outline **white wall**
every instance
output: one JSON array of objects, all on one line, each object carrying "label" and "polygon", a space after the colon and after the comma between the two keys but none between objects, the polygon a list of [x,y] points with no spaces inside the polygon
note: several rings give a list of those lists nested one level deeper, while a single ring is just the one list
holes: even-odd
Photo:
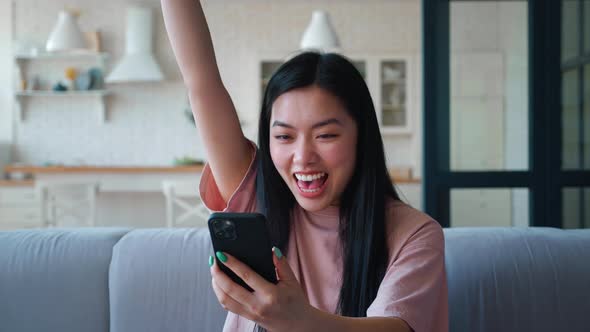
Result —
[{"label": "white wall", "polygon": [[[169,165],[175,157],[186,155],[204,157],[196,128],[186,120],[182,111],[187,103],[183,85],[179,80],[178,71],[166,38],[158,1],[141,1],[155,9],[155,52],[168,80],[164,83],[150,84],[129,84],[111,87],[113,95],[107,99],[107,122],[102,124],[98,122],[99,102],[95,97],[73,98],[28,98],[22,107],[25,120],[21,123],[17,118],[14,139],[16,161],[38,164],[48,162],[69,164],[120,165]],[[112,54],[108,67],[112,68],[124,51],[125,7],[118,1],[79,1],[74,5],[81,10],[79,22],[83,30],[101,30],[103,49]],[[49,32],[55,23],[58,11],[69,3],[64,1],[44,2],[26,0],[17,2],[15,19],[16,41],[20,43],[33,43],[42,48]],[[94,63],[67,63],[63,60],[41,61],[30,61],[28,72],[61,72],[68,65],[87,69]]]},{"label": "white wall", "polygon": [[11,147],[13,131],[12,130],[12,81],[12,55],[10,47],[12,36],[12,18],[11,1],[7,0],[0,0],[0,180],[3,176],[3,169],[5,165],[11,161]]},{"label": "white wall", "polygon": [[12,68],[12,55],[10,46],[12,38],[12,18],[11,1],[7,0],[0,0],[0,143],[12,140],[12,124],[11,120],[12,102],[13,73]]},{"label": "white wall", "polygon": [[[155,54],[169,82],[160,84],[126,85],[114,88],[114,95],[107,103],[107,123],[103,125],[96,122],[98,104],[94,98],[71,99],[66,102],[48,98],[29,99],[23,109],[26,117],[25,121],[17,124],[14,136],[17,160],[30,163],[56,162],[72,164],[80,160],[88,164],[109,165],[156,165],[169,164],[175,156],[188,155],[199,158],[205,157],[195,129],[186,121],[182,111],[186,104],[185,93],[175,61],[166,36],[158,1],[146,0],[140,2],[156,8]],[[309,21],[312,10],[321,8],[330,12],[345,53],[408,53],[417,57],[420,52],[420,9],[418,0],[393,1],[381,0],[359,1],[279,1],[263,0],[247,1],[224,0],[203,2],[213,38],[222,77],[246,126],[245,130],[252,135],[258,114],[258,60],[268,54],[287,54],[296,50],[302,33]],[[85,0],[74,5],[82,11],[79,21],[83,30],[101,30],[104,50],[113,54],[109,69],[123,53],[125,10],[119,1]],[[41,2],[33,0],[19,0],[16,5],[16,40],[31,41],[42,46],[56,19],[58,11],[68,3],[64,1]],[[414,137],[385,137],[389,165],[415,166],[419,164],[419,148]],[[56,68],[62,64],[52,63]],[[418,99],[418,91],[413,98]]]}]

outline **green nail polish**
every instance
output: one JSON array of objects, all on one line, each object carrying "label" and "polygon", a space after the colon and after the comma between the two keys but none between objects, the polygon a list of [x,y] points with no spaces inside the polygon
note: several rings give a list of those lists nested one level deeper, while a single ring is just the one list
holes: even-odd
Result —
[{"label": "green nail polish", "polygon": [[214,264],[214,260],[213,256],[210,255],[209,258],[209,267],[210,267]]},{"label": "green nail polish", "polygon": [[227,258],[223,253],[218,251],[217,253],[216,251],[216,255],[219,260],[224,263],[227,262]]},{"label": "green nail polish", "polygon": [[273,250],[275,254],[277,257],[277,258],[281,259],[283,256],[282,252],[281,251],[278,247],[273,247]]}]

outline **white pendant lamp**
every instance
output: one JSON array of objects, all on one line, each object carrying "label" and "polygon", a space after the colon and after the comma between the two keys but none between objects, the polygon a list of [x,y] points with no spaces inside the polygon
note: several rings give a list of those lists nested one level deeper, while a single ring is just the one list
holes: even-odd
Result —
[{"label": "white pendant lamp", "polygon": [[77,22],[77,15],[67,10],[62,10],[59,14],[57,22],[50,34],[46,44],[46,50],[49,52],[61,52],[85,50],[87,47],[85,38],[80,29]]},{"label": "white pendant lamp", "polygon": [[315,10],[312,14],[311,20],[303,35],[300,45],[301,49],[314,49],[324,51],[338,51],[340,48],[340,43],[336,33],[331,23],[329,13],[322,10]]},{"label": "white pendant lamp", "polygon": [[137,82],[144,81],[160,81],[164,78],[161,70],[152,53],[152,29],[153,17],[151,8],[143,7],[131,7],[127,10],[126,33],[126,41],[125,54],[111,73],[106,78],[107,83]]}]

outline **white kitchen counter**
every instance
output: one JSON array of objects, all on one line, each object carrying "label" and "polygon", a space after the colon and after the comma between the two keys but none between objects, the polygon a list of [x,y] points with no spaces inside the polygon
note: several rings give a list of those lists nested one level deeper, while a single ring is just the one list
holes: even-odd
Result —
[{"label": "white kitchen counter", "polygon": [[161,192],[162,188],[162,181],[166,180],[183,181],[189,181],[201,173],[203,169],[202,165],[190,166],[152,167],[118,167],[112,166],[108,167],[100,166],[50,166],[46,167],[30,166],[8,166],[4,169],[10,176],[27,174],[32,176],[36,181],[53,182],[98,182],[100,192]]},{"label": "white kitchen counter", "polygon": [[[162,181],[166,180],[183,181],[190,181],[202,172],[204,165],[197,165],[193,166],[148,167],[138,166],[123,167],[115,166],[50,166],[46,167],[38,166],[5,166],[6,173],[14,175],[19,174],[29,174],[36,180],[50,182],[99,182],[100,192],[160,192],[162,188]],[[421,180],[412,178],[411,172],[404,168],[391,168],[390,173],[396,184],[419,184]]]},{"label": "white kitchen counter", "polygon": [[[165,201],[162,189],[162,182],[166,180],[194,181],[203,169],[202,165],[191,166],[151,167],[58,166],[39,167],[35,166],[8,166],[4,169],[9,175],[16,176],[31,175],[33,180],[23,181],[10,180],[0,184],[4,188],[17,186],[29,187],[30,194],[35,194],[35,181],[52,182],[99,182],[99,192],[97,206],[97,226],[150,227],[163,227],[165,223]],[[404,169],[390,169],[390,174],[394,179],[403,199],[407,201],[415,207],[420,208],[420,200],[421,184],[419,179],[411,178],[411,174]],[[31,205],[39,203],[35,200]]]}]

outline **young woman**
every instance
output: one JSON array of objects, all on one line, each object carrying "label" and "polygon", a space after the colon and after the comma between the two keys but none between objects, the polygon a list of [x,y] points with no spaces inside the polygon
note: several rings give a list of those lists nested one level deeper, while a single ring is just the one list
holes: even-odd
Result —
[{"label": "young woman", "polygon": [[220,270],[210,257],[213,290],[228,314],[224,331],[251,331],[255,329],[273,331],[417,331],[448,331],[447,291],[444,261],[444,243],[442,229],[434,220],[400,201],[387,172],[382,142],[372,100],[363,79],[350,62],[336,54],[303,53],[289,60],[278,69],[269,82],[260,116],[258,147],[244,137],[232,102],[220,78],[206,21],[199,0],[162,0],[163,13],[169,37],[187,87],[194,116],[207,151],[208,159],[200,185],[201,197],[212,211],[263,212],[267,217],[275,246],[273,258],[279,280],[276,285],[268,282],[245,265],[227,253],[216,253],[219,260],[243,279],[255,292],[250,292],[235,283]]}]

